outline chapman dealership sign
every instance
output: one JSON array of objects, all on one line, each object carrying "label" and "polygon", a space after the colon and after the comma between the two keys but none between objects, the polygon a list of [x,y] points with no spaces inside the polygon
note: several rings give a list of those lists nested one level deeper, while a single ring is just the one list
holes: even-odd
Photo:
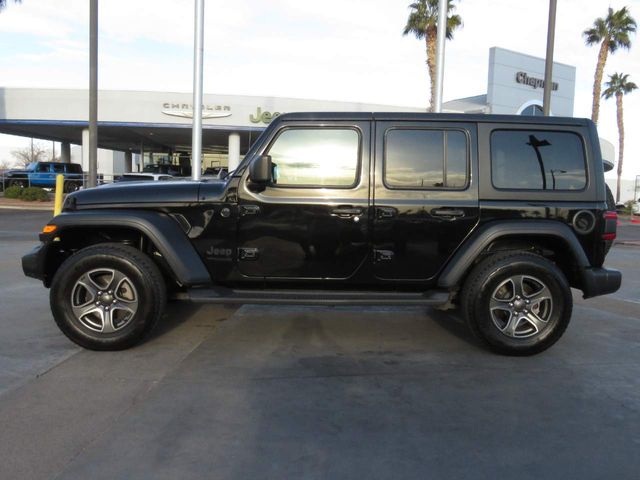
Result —
[{"label": "chapman dealership sign", "polygon": [[[163,103],[161,112],[166,115],[184,118],[193,118],[193,105],[185,103],[176,103],[167,102]],[[226,105],[221,105],[207,104],[202,106],[202,119],[221,118],[228,117],[232,115],[230,106]]]},{"label": "chapman dealership sign", "polygon": [[[515,77],[516,83],[527,85],[535,89],[540,88],[544,88],[545,82],[543,79],[529,76],[527,73],[521,71],[517,72]],[[557,91],[559,87],[558,83],[552,81],[552,91]]]}]

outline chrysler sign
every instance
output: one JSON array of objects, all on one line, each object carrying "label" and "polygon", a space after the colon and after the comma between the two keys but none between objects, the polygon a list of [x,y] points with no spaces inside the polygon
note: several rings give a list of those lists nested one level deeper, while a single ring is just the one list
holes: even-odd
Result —
[{"label": "chrysler sign", "polygon": [[[166,102],[163,103],[161,112],[166,115],[184,118],[193,118],[193,107],[191,104],[183,103],[176,103]],[[202,105],[202,119],[221,118],[228,117],[232,115],[230,106],[224,105]]]},{"label": "chrysler sign", "polygon": [[[527,85],[535,89],[540,88],[544,88],[545,80],[538,78],[529,76],[527,73],[521,71],[517,72],[515,77],[516,83]],[[559,87],[558,83],[552,82],[551,87],[552,91],[557,91]]]}]

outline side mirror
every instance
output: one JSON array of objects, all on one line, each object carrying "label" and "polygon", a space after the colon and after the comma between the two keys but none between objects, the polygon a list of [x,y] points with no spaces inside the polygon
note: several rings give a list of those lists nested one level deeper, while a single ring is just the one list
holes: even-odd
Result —
[{"label": "side mirror", "polygon": [[252,161],[249,168],[249,178],[252,183],[261,184],[268,184],[272,179],[272,160],[270,155],[261,155]]}]

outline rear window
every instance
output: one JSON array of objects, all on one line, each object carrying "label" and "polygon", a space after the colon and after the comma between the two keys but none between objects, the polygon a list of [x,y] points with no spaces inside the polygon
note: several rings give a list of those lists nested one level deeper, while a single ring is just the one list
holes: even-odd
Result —
[{"label": "rear window", "polygon": [[385,138],[384,171],[384,183],[388,188],[411,189],[463,189],[467,185],[468,177],[467,144],[467,137],[462,131],[425,129],[394,128],[387,130]]},{"label": "rear window", "polygon": [[500,189],[555,190],[581,190],[586,187],[587,177],[584,148],[580,136],[571,132],[546,131],[542,130],[496,130],[491,133],[491,172],[493,187]]}]

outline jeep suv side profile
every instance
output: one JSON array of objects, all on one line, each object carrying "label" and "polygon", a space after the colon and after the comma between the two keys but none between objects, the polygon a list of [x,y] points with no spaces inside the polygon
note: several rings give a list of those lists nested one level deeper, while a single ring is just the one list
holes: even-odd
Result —
[{"label": "jeep suv side profile", "polygon": [[602,266],[616,231],[616,213],[608,211],[600,150],[595,124],[586,119],[512,116],[397,113],[300,113],[282,115],[274,120],[248,152],[241,164],[225,181],[175,181],[109,185],[68,195],[62,213],[51,220],[40,236],[41,244],[23,259],[24,274],[41,279],[50,290],[52,314],[62,331],[73,341],[89,349],[109,350],[127,348],[139,342],[159,320],[167,297],[199,302],[230,303],[356,305],[425,305],[460,309],[472,332],[495,352],[514,355],[532,355],[556,343],[567,327],[572,313],[572,287],[581,290],[586,298],[617,291],[622,274]]}]

